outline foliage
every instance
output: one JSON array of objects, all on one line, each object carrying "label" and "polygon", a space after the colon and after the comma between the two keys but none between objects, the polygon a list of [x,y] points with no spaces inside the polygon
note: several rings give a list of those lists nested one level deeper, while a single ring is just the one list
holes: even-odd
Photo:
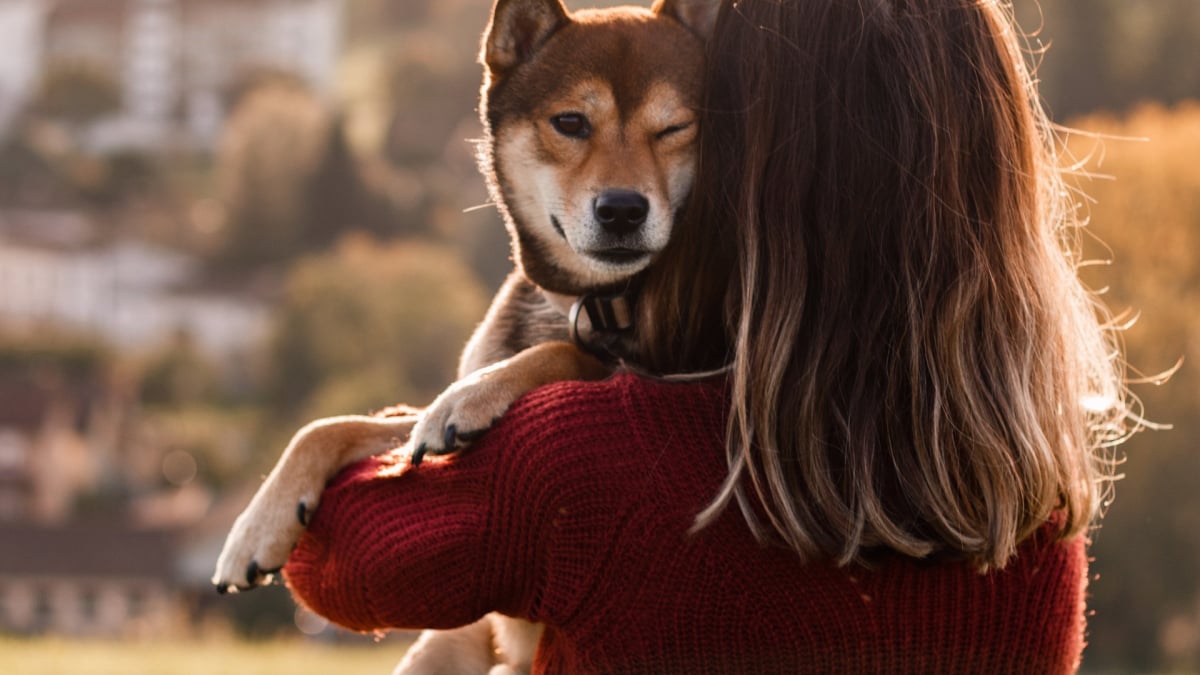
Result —
[{"label": "foliage", "polygon": [[0,142],[0,205],[24,207],[49,203],[61,204],[70,200],[72,191],[66,188],[52,162],[42,155],[25,134],[16,134]]},{"label": "foliage", "polygon": [[274,349],[273,398],[280,412],[306,420],[325,415],[367,411],[402,401],[418,404],[426,403],[454,378],[458,354],[475,324],[482,319],[487,300],[470,270],[449,250],[420,242],[379,244],[359,235],[344,240],[333,253],[301,260],[288,275]]},{"label": "foliage", "polygon": [[121,102],[120,91],[116,80],[111,74],[92,64],[84,61],[68,61],[49,64],[45,70],[34,103],[34,109],[39,113],[77,127],[91,123],[117,111]]},{"label": "foliage", "polygon": [[384,236],[413,233],[412,219],[388,195],[387,186],[367,171],[346,138],[343,118],[330,112],[299,84],[273,78],[244,94],[224,133],[217,162],[219,199],[223,212],[223,237],[215,257],[219,269],[235,270],[264,265],[284,265],[297,257],[326,248],[346,232],[361,230]]},{"label": "foliage", "polygon": [[146,155],[131,151],[126,151],[103,156],[95,156],[80,152],[72,138],[55,125],[37,120],[25,122],[20,133],[0,142],[0,204],[22,208],[60,208],[73,205],[97,208],[116,206],[135,198],[158,195],[163,191],[162,168],[159,162]]},{"label": "foliage", "polygon": [[1173,103],[1200,95],[1200,39],[1200,3],[1190,0],[1012,0],[1020,24],[1026,32],[1035,34],[1030,42],[1035,52],[1041,47],[1049,47],[1044,60],[1036,53],[1030,57],[1041,64],[1037,72],[1042,82],[1041,91],[1058,120],[1098,110],[1125,111],[1145,99]]},{"label": "foliage", "polygon": [[[349,7],[351,46],[344,59],[341,75],[343,102],[352,143],[365,154],[378,160],[371,169],[385,178],[389,193],[403,203],[402,217],[456,246],[489,287],[496,287],[512,267],[507,258],[507,238],[496,212],[489,209],[475,209],[489,200],[476,167],[474,140],[482,136],[476,109],[482,71],[477,59],[479,36],[488,19],[490,0],[446,0],[383,4],[374,0],[352,0]],[[410,224],[404,231],[418,230]]]},{"label": "foliage", "polygon": [[284,82],[271,82],[246,95],[227,123],[218,153],[219,191],[226,213],[224,240],[220,257],[225,265],[235,268],[287,259],[301,250],[297,228],[304,212],[305,183],[319,161],[320,144],[329,121],[325,110],[315,98],[300,86]]},{"label": "foliage", "polygon": [[1142,320],[1124,334],[1132,378],[1166,371],[1181,357],[1185,364],[1164,386],[1134,386],[1151,421],[1174,424],[1174,430],[1141,433],[1126,444],[1125,478],[1116,485],[1116,500],[1095,536],[1093,571],[1100,575],[1091,585],[1088,663],[1131,669],[1200,669],[1200,524],[1200,447],[1200,317],[1195,310],[1200,306],[1200,173],[1194,166],[1200,154],[1200,105],[1193,103],[1170,109],[1144,105],[1123,120],[1101,114],[1078,120],[1072,125],[1092,133],[1074,133],[1067,148],[1093,173],[1113,176],[1082,180],[1080,187],[1093,201],[1089,211],[1092,257],[1113,260],[1113,267],[1087,268],[1084,276],[1096,287],[1110,287],[1105,300],[1115,312],[1132,309]]},{"label": "foliage", "polygon": [[162,459],[172,452],[186,452],[195,462],[195,478],[202,487],[223,488],[244,480],[247,463],[259,446],[254,443],[261,438],[262,417],[260,408],[246,405],[233,407],[217,405],[204,400],[175,406],[145,406],[134,420],[137,442],[156,450],[153,471],[141,476],[130,476],[130,482],[148,484],[152,487],[163,487]]},{"label": "foliage", "polygon": [[112,364],[113,355],[106,346],[90,338],[63,333],[43,331],[28,335],[0,335],[0,376],[8,380],[31,379],[43,380],[64,378],[69,381],[82,382],[102,378]]}]

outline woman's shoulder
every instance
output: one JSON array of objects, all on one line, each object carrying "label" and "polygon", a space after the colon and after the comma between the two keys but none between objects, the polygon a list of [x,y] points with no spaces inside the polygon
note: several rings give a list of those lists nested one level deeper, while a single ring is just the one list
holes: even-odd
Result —
[{"label": "woman's shoulder", "polygon": [[519,399],[501,421],[520,425],[529,417],[550,418],[560,421],[570,421],[584,416],[598,424],[619,420],[627,425],[660,424],[674,420],[686,421],[699,417],[707,420],[715,416],[723,419],[728,400],[725,380],[721,378],[685,382],[649,377],[628,372],[619,372],[606,379],[598,381],[562,381],[539,387]]},{"label": "woman's shoulder", "polygon": [[708,440],[723,438],[728,401],[723,380],[679,383],[622,372],[600,381],[562,381],[540,387],[520,398],[477,443],[479,448],[503,447],[505,452],[518,453],[527,461],[542,461],[548,456],[610,455],[616,450],[660,446],[663,438],[696,437]]}]

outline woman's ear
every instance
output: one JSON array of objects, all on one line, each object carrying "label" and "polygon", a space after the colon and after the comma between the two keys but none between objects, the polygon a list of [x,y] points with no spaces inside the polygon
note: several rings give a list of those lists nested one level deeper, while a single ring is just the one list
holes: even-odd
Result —
[{"label": "woman's ear", "polygon": [[560,0],[497,0],[493,8],[492,16],[484,35],[481,62],[496,77],[502,76],[510,70],[524,62],[557,30],[570,21],[567,10]]},{"label": "woman's ear", "polygon": [[656,0],[652,9],[657,15],[670,16],[678,20],[706,42],[712,33],[722,0]]}]

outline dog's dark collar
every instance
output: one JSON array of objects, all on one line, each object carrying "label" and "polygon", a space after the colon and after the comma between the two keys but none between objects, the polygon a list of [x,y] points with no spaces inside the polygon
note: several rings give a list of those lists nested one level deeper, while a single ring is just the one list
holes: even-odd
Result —
[{"label": "dog's dark collar", "polygon": [[[571,332],[571,342],[587,342],[589,337],[623,333],[634,328],[634,298],[630,295],[623,293],[611,295],[599,295],[589,293],[576,300],[566,318],[566,323]],[[580,332],[580,315],[587,315],[590,328],[586,337]]]},{"label": "dog's dark collar", "polygon": [[592,292],[580,296],[563,294],[542,288],[542,293],[550,305],[566,317],[569,339],[579,348],[608,363],[620,363],[631,353],[635,328],[636,300],[640,285],[635,278],[618,289],[609,288],[608,292]]},{"label": "dog's dark collar", "polygon": [[[620,360],[620,342],[632,332],[634,323],[634,299],[632,295],[623,293],[610,295],[587,294],[577,299],[570,309],[568,316],[568,327],[571,340],[581,348],[605,360]],[[589,326],[586,331],[581,329],[579,319],[586,315]]]}]

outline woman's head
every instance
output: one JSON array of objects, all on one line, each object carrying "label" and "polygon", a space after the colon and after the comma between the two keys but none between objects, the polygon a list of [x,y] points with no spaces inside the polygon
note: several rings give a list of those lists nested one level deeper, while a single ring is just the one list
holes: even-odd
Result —
[{"label": "woman's head", "polygon": [[798,552],[852,561],[868,547],[883,546],[916,555],[952,549],[985,564],[1004,564],[1017,544],[1054,510],[1067,511],[1070,533],[1081,530],[1097,512],[1104,467],[1095,446],[1121,432],[1125,416],[1117,355],[1096,316],[1099,309],[1077,280],[1068,244],[1070,215],[1054,164],[1053,143],[1005,4],[992,0],[740,0],[725,7],[710,45],[699,169],[689,234],[676,252],[723,264],[733,277],[676,300],[686,317],[727,309],[724,326],[733,357],[729,485],[701,522],[717,513],[737,491],[747,518],[755,522],[746,495],[766,505],[766,527]]}]

